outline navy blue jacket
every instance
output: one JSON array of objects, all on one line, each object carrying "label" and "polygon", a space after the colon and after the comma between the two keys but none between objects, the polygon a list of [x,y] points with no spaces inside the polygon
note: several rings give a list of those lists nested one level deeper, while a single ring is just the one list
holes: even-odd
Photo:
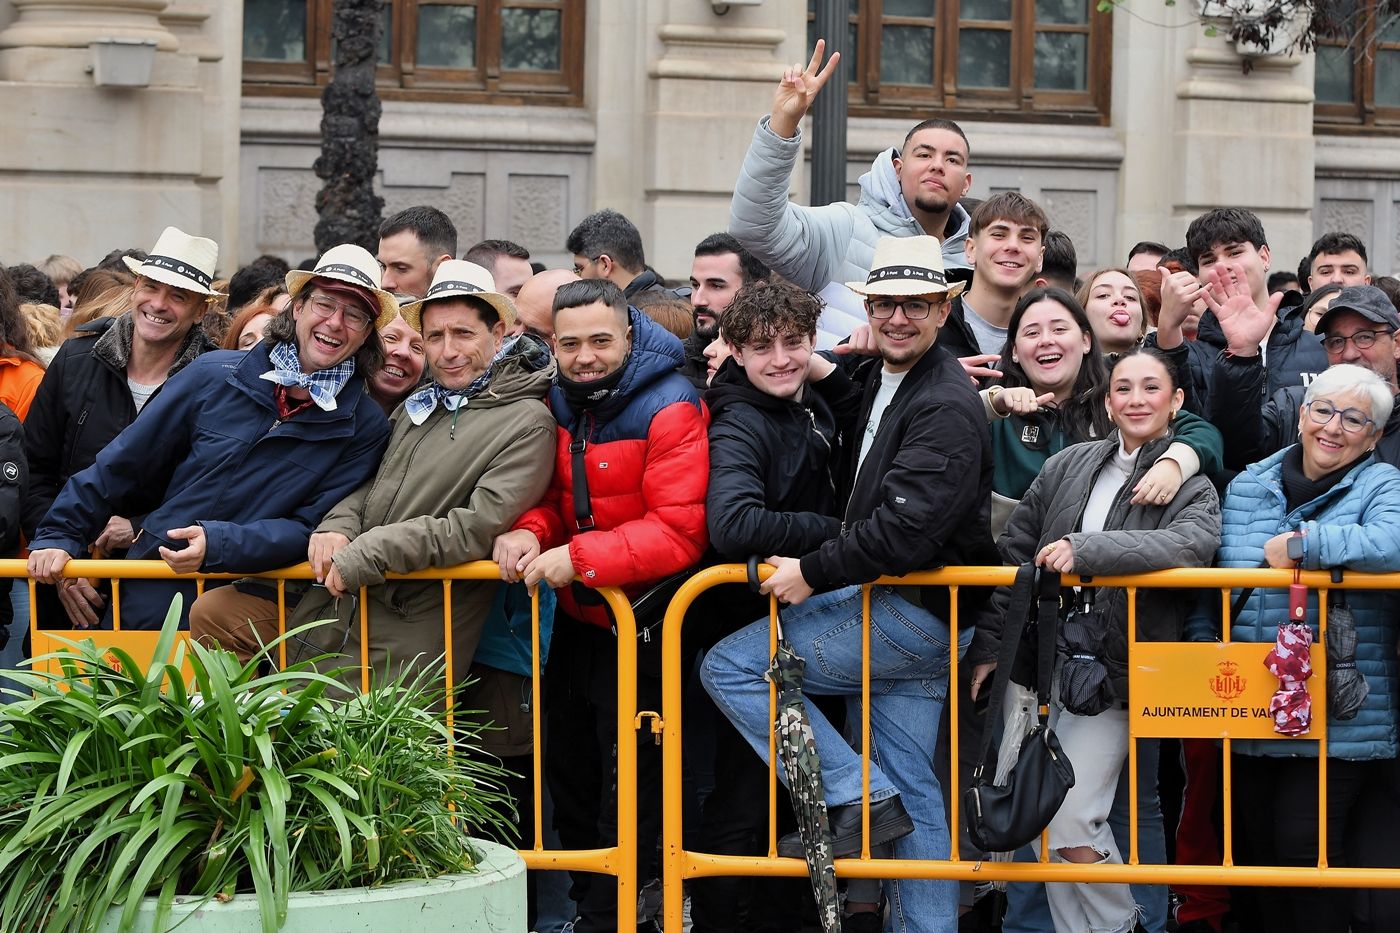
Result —
[{"label": "navy blue jacket", "polygon": [[[207,534],[207,553],[201,569],[210,572],[253,573],[304,561],[310,534],[332,506],[374,475],[390,435],[388,422],[379,406],[363,391],[364,379],[355,375],[338,395],[338,409],[328,412],[313,406],[285,422],[278,420],[272,383],[258,377],[272,369],[266,341],[247,352],[217,351],[200,357],[170,379],[136,419],[99,453],[94,464],[69,479],[39,528],[30,549],[60,548],[79,558],[112,514],[144,516],[137,538],[127,553],[128,559],[159,559],[158,548],[168,530],[200,523]],[[123,588],[122,611],[124,627],[158,627],[175,589],[193,592],[193,587],[127,586]]]}]

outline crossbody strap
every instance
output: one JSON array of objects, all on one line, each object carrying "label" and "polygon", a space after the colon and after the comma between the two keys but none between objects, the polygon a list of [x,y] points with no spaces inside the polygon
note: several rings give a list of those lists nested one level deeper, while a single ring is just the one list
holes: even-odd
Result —
[{"label": "crossbody strap", "polygon": [[1000,720],[1005,694],[1010,682],[1010,676],[1023,633],[1030,619],[1039,571],[1033,564],[1025,564],[1018,568],[1002,630],[996,671],[992,681],[990,698],[983,730],[982,748],[973,778],[979,778],[989,764],[994,766],[993,735]]},{"label": "crossbody strap", "polygon": [[592,531],[595,526],[587,477],[585,456],[588,426],[587,414],[579,415],[574,427],[570,443],[572,483],[576,527],[578,531]]}]

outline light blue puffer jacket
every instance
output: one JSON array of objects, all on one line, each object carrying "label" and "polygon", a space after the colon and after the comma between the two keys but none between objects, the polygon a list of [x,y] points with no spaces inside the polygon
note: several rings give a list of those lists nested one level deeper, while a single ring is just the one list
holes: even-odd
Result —
[{"label": "light blue puffer jacket", "polygon": [[[769,128],[767,115],[759,123],[735,185],[731,206],[730,231],[743,246],[787,280],[822,296],[827,303],[818,324],[818,348],[826,349],[850,334],[856,325],[867,323],[861,299],[842,283],[867,279],[877,241],[884,236],[912,236],[925,234],[903,201],[891,159],[892,150],[882,151],[859,181],[859,203],[838,202],[814,208],[793,203],[788,198],[790,179],[802,148],[801,130],[791,140],[780,137]],[[944,269],[968,268],[964,247],[970,219],[966,209],[955,205],[942,246]]]},{"label": "light blue puffer jacket", "polygon": [[[1223,530],[1217,565],[1224,567],[1258,567],[1264,565],[1264,545],[1272,536],[1302,528],[1306,534],[1305,570],[1339,567],[1362,572],[1400,572],[1400,470],[1370,457],[1320,497],[1288,512],[1282,484],[1282,465],[1290,447],[1246,468],[1228,486],[1222,506]],[[1392,591],[1350,590],[1347,596],[1358,630],[1357,665],[1371,691],[1355,719],[1327,722],[1328,757],[1355,760],[1396,757],[1397,751],[1397,683],[1396,628],[1400,618],[1400,593]],[[1277,626],[1289,614],[1287,589],[1255,589],[1239,612],[1231,631],[1233,641],[1271,642],[1276,640]],[[1315,740],[1237,740],[1233,749],[1249,755],[1317,757]],[[1309,598],[1308,622],[1317,635],[1317,592]],[[1309,687],[1316,692],[1322,685],[1316,674]]]}]

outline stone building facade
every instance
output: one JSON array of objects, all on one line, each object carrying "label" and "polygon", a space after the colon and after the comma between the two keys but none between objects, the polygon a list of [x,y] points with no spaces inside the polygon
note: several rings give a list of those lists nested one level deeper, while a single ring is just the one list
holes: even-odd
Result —
[{"label": "stone building facade", "polygon": [[[971,138],[974,196],[1014,187],[1038,199],[1076,242],[1082,269],[1119,261],[1139,238],[1179,242],[1191,217],[1210,206],[1242,204],[1261,213],[1278,261],[1293,264],[1323,229],[1347,229],[1370,243],[1374,272],[1400,273],[1400,36],[1383,36],[1375,57],[1355,64],[1334,47],[1304,56],[1255,56],[1245,74],[1241,50],[1201,29],[1192,5],[1130,0],[1108,14],[1081,0],[851,0],[849,190],[880,148],[898,144],[911,124],[932,114],[957,118]],[[387,211],[418,202],[441,206],[458,224],[463,248],[484,236],[516,239],[547,265],[565,264],[564,239],[576,221],[600,206],[613,206],[639,223],[652,264],[666,276],[685,276],[695,241],[726,226],[730,193],[749,138],[784,64],[806,58],[811,28],[803,0],[391,0],[382,55],[381,187]],[[6,263],[67,251],[90,263],[112,246],[145,244],[167,222],[214,236],[225,246],[225,269],[266,251],[297,261],[312,254],[320,86],[330,72],[329,0],[0,0],[0,106],[8,131],[0,155],[0,201]],[[149,48],[150,78],[135,86],[113,86],[96,62],[113,45]]]}]

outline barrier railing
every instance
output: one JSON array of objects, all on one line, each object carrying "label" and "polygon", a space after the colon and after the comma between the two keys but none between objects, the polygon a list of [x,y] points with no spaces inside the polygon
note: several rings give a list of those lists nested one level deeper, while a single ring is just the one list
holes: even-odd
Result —
[{"label": "barrier railing", "polygon": [[[1142,714],[1146,690],[1159,689],[1186,666],[1259,664],[1274,643],[1230,643],[1231,588],[1285,588],[1294,581],[1292,571],[1272,569],[1180,569],[1130,576],[1066,579],[1085,586],[1125,588],[1128,595],[1130,672],[1128,770],[1130,841],[1124,864],[1051,863],[1043,835],[1038,863],[960,859],[960,788],[943,788],[951,815],[951,848],[949,860],[872,859],[869,848],[869,755],[863,755],[862,851],[859,857],[835,860],[839,877],[886,879],[932,878],[965,881],[1017,881],[1321,887],[1400,888],[1400,869],[1334,867],[1327,865],[1326,636],[1326,592],[1332,589],[1400,589],[1400,574],[1373,575],[1348,572],[1339,584],[1326,572],[1303,572],[1301,582],[1318,593],[1320,635],[1313,647],[1313,730],[1300,740],[1274,735],[1266,707],[1274,689],[1259,665],[1256,688],[1230,680],[1222,692],[1231,695],[1225,715],[1199,718],[1197,725],[1219,718],[1228,727],[1215,731],[1199,728],[1173,731],[1166,716],[1148,726]],[[718,585],[747,584],[747,568],[733,563],[701,570],[681,587],[669,607],[663,630],[663,844],[664,930],[681,933],[684,879],[715,876],[806,876],[805,862],[776,856],[777,795],[776,742],[769,727],[768,853],[764,856],[723,856],[685,850],[683,843],[682,773],[682,631],[688,607],[704,592]],[[1318,863],[1316,867],[1235,865],[1231,808],[1231,740],[1241,738],[1319,741]],[[1223,860],[1221,865],[1145,865],[1138,861],[1137,739],[1179,735],[1222,739]],[[1218,643],[1140,643],[1136,642],[1137,592],[1146,589],[1220,590],[1223,639]],[[950,630],[958,630],[958,588],[1011,585],[1015,567],[966,567],[881,579],[863,588],[860,748],[870,749],[870,585],[929,585],[949,588]],[[950,638],[947,721],[951,724],[949,773],[955,782],[959,773],[958,638]],[[769,723],[776,715],[776,687],[770,686]],[[777,646],[777,633],[770,623],[769,653]],[[1143,669],[1155,670],[1155,681]]]},{"label": "barrier railing", "polygon": [[[1315,675],[1308,688],[1314,704],[1314,728],[1303,740],[1319,741],[1318,862],[1316,867],[1235,865],[1232,827],[1230,742],[1242,738],[1289,739],[1276,736],[1265,712],[1273,689],[1266,675],[1223,681],[1213,715],[1180,717],[1144,715],[1144,707],[1160,692],[1180,694],[1183,670],[1195,681],[1224,665],[1256,670],[1273,643],[1231,643],[1229,622],[1233,587],[1286,588],[1293,580],[1291,570],[1184,569],[1121,577],[1070,578],[1083,586],[1125,588],[1129,598],[1130,668],[1128,771],[1130,838],[1124,864],[1051,863],[1043,838],[1039,862],[993,862],[959,857],[960,792],[945,787],[953,827],[949,860],[872,859],[867,842],[859,857],[836,860],[837,875],[848,878],[938,878],[968,881],[1077,881],[1156,884],[1400,888],[1400,869],[1335,867],[1327,865],[1326,594],[1330,590],[1400,589],[1400,574],[1347,573],[1340,583],[1324,572],[1303,572],[1301,582],[1318,593],[1320,635],[1313,649]],[[636,733],[648,717],[663,741],[663,916],[666,933],[681,933],[684,879],[714,876],[806,876],[805,863],[776,856],[777,784],[773,737],[770,733],[767,855],[722,857],[683,848],[681,640],[686,611],[698,596],[714,586],[747,584],[747,567],[725,564],[698,572],[680,588],[668,609],[663,632],[663,715],[636,707],[636,626],[629,604],[620,590],[599,589],[616,619],[618,638],[617,735]],[[1137,739],[1172,736],[1215,738],[1222,740],[1223,857],[1219,865],[1147,865],[1138,863]],[[531,869],[588,871],[617,877],[619,916],[630,916],[638,902],[636,744],[618,741],[618,838],[616,846],[590,850],[545,850],[540,793],[533,798],[535,836],[520,853]],[[1138,643],[1135,637],[1138,592],[1143,589],[1218,590],[1221,598],[1222,641],[1207,643]],[[196,580],[201,592],[206,580],[231,580],[247,574],[179,575],[159,561],[74,561],[66,566],[64,576],[112,579],[115,630],[38,630],[34,582],[30,579],[30,629],[37,655],[50,636],[98,639],[100,644],[148,637],[120,628],[120,580]],[[935,585],[950,589],[948,626],[958,629],[958,588],[1010,585],[1014,567],[966,567],[882,579],[870,585]],[[444,595],[443,638],[449,685],[459,678],[452,667],[451,585],[454,580],[500,581],[495,563],[480,562],[388,577],[392,580],[441,581]],[[533,780],[541,788],[541,680],[537,597],[532,609]],[[860,747],[870,748],[869,585],[863,599]],[[312,579],[308,564],[255,575],[276,584],[280,632],[285,630],[287,581]],[[959,691],[951,688],[947,696],[951,776],[959,775]],[[370,630],[365,588],[360,589],[361,688],[368,687]],[[862,836],[869,837],[869,758],[864,759]],[[0,560],[0,577],[27,578],[22,560]],[[949,639],[949,684],[958,684],[958,640]],[[1199,708],[1187,695],[1170,707]],[[776,690],[770,689],[770,723],[776,710]],[[776,631],[770,631],[770,650],[776,646]]]},{"label": "barrier railing", "polygon": [[[548,850],[543,843],[542,793],[541,692],[539,601],[537,593],[532,598],[532,761],[534,837],[520,853],[528,868],[542,870],[575,870],[616,876],[619,917],[635,915],[637,899],[637,818],[636,743],[617,741],[617,803],[619,834],[615,846],[586,850]],[[203,594],[206,581],[254,577],[276,583],[279,636],[285,633],[287,612],[286,581],[315,579],[308,563],[257,574],[177,574],[161,561],[111,560],[72,560],[65,566],[64,577],[112,580],[113,629],[39,629],[35,581],[27,578],[26,561],[6,558],[0,561],[0,577],[28,580],[30,609],[29,628],[34,656],[62,647],[52,636],[73,640],[92,639],[101,647],[120,645],[138,658],[154,649],[156,633],[124,629],[120,620],[121,580],[195,581],[198,594]],[[619,589],[600,587],[595,591],[607,602],[615,621],[618,638],[617,728],[619,739],[642,728],[636,701],[636,628],[631,606]],[[446,659],[446,701],[449,726],[453,718],[454,687],[467,673],[454,670],[451,584],[455,581],[500,581],[499,566],[486,560],[450,567],[386,576],[391,581],[441,581],[443,589],[443,648]],[[370,689],[370,621],[365,587],[359,588],[360,689]],[[285,640],[278,647],[279,665],[287,664]]]}]

